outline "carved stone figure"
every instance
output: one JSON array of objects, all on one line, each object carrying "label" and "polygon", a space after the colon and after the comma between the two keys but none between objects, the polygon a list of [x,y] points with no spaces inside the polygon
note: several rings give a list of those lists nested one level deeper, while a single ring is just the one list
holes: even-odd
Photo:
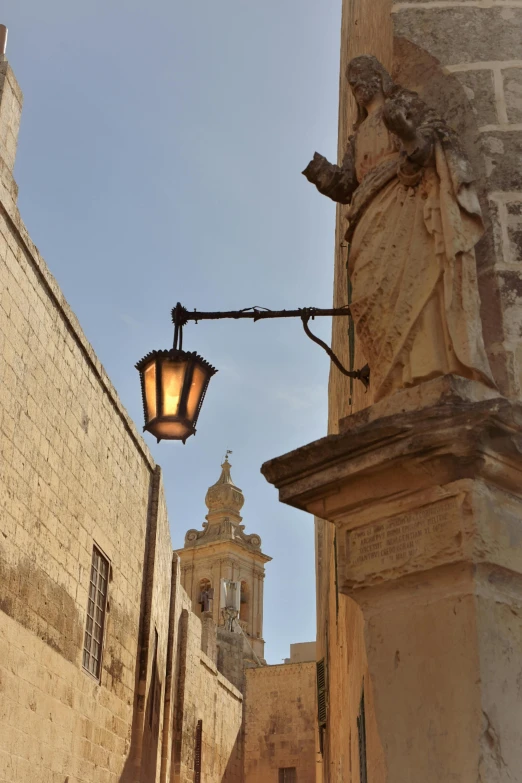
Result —
[{"label": "carved stone figure", "polygon": [[198,603],[201,605],[201,612],[207,612],[212,611],[212,603],[214,596],[214,589],[208,586],[200,592]]},{"label": "carved stone figure", "polygon": [[371,383],[376,401],[401,388],[417,384],[440,375],[451,373],[494,386],[483,342],[474,247],[483,231],[480,207],[473,185],[473,173],[454,132],[414,93],[398,86],[374,56],[359,56],[348,64],[347,79],[358,106],[358,116],[342,166],[333,165],[317,152],[303,173],[321,192],[340,204],[349,204],[347,238],[350,243],[349,272],[352,285],[351,309],[358,337],[371,370]]}]

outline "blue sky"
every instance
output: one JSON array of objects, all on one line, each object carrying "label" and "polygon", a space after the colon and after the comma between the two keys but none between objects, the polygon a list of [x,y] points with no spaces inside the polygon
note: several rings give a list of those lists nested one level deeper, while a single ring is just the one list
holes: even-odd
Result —
[{"label": "blue sky", "polygon": [[[273,309],[331,305],[335,206],[316,192],[300,173],[315,150],[335,159],[337,124],[340,0],[203,0],[199,2],[114,0],[8,0],[1,21],[9,27],[8,56],[25,96],[16,168],[21,213],[32,237],[58,281],[129,412],[141,430],[142,413],[136,361],[151,349],[171,346],[170,308],[179,300],[190,309],[217,310],[262,305]],[[315,586],[313,518],[279,503],[276,492],[258,472],[263,462],[326,434],[329,359],[305,337],[299,320],[255,323],[228,321],[187,325],[183,347],[198,351],[220,371],[211,381],[195,437],[183,445],[145,439],[163,470],[174,546],[182,546],[186,529],[202,526],[206,488],[217,480],[225,450],[232,449],[232,476],[246,496],[243,514],[247,532],[261,534],[264,551],[275,559],[266,566],[264,628],[267,661],[275,664],[288,655],[289,643],[315,639]],[[329,318],[313,328],[330,343]]]}]

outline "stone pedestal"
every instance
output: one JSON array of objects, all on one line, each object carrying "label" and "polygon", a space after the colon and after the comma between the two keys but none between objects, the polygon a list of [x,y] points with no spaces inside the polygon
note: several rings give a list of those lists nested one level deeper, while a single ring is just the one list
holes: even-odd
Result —
[{"label": "stone pedestal", "polygon": [[338,589],[359,604],[364,615],[366,649],[375,702],[377,724],[384,755],[387,783],[492,783],[522,780],[520,729],[522,721],[522,407],[473,382],[448,376],[401,393],[341,422],[341,433],[315,442],[265,464],[261,472],[278,488],[281,500],[332,522],[337,527]]}]

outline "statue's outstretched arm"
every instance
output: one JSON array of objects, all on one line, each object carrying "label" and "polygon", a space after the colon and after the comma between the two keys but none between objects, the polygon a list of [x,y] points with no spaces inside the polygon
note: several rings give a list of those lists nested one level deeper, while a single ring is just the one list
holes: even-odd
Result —
[{"label": "statue's outstretched arm", "polygon": [[356,179],[352,144],[351,143],[341,166],[333,165],[323,156],[316,152],[312,160],[302,173],[310,182],[316,186],[320,193],[327,196],[337,203],[346,204],[350,203],[351,197],[358,184]]}]

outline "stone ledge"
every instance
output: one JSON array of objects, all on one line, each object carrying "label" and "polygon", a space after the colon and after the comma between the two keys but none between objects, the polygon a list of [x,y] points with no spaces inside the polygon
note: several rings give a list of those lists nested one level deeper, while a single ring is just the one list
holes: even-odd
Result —
[{"label": "stone ledge", "polygon": [[[349,484],[353,492],[348,507],[359,508],[388,492],[378,480],[401,464],[409,463],[401,481],[398,475],[394,493],[399,495],[409,489],[418,489],[486,473],[490,463],[512,459],[518,464],[503,473],[503,479],[514,492],[522,490],[522,461],[518,460],[518,443],[513,441],[522,430],[522,405],[511,402],[481,384],[450,376],[445,376],[413,389],[406,389],[375,405],[343,420],[344,431],[318,440],[264,464],[261,470],[266,479],[279,490],[280,500],[330,520],[335,496],[325,488]],[[321,499],[330,494],[328,509]],[[495,447],[502,440],[502,451],[496,454]],[[508,436],[500,441],[499,434]]]},{"label": "stone ledge", "polygon": [[448,375],[414,389],[405,390],[345,420],[343,433],[325,438],[263,465],[262,473],[279,489],[280,500],[336,524],[339,591],[352,595],[353,591],[459,563],[475,566],[484,562],[513,573],[522,573],[522,539],[519,533],[522,503],[522,405],[508,400],[479,384]]}]

